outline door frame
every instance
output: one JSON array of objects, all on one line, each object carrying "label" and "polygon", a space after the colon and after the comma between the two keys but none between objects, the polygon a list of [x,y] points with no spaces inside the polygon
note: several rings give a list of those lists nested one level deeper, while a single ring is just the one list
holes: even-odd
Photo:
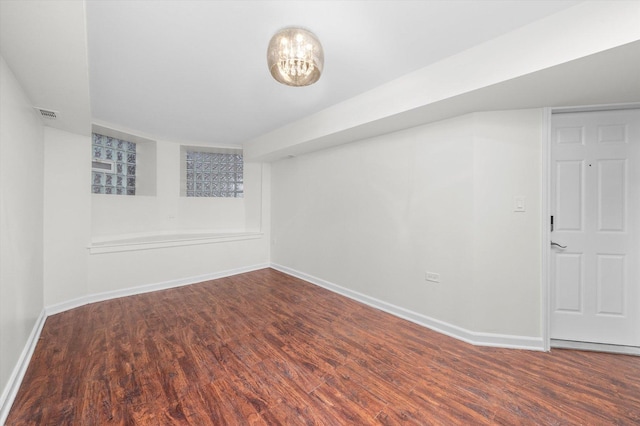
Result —
[{"label": "door frame", "polygon": [[[560,113],[572,113],[621,110],[640,109],[640,101],[631,103],[609,104],[570,107],[543,107],[543,119],[541,135],[541,198],[540,202],[541,220],[541,318],[543,351],[550,351],[552,346],[552,340],[550,336],[551,318],[551,258],[552,252],[550,246],[551,239],[550,230],[551,200],[551,144],[552,140],[551,129],[552,115]],[[595,350],[636,355],[640,355],[639,349],[634,347],[618,346],[578,342],[560,342],[552,347],[588,350]]]}]

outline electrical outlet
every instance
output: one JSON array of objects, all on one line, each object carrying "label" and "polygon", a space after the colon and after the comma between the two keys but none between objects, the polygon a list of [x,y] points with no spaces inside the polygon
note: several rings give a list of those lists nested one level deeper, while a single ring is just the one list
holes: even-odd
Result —
[{"label": "electrical outlet", "polygon": [[440,277],[438,273],[430,272],[426,272],[425,276],[425,280],[428,281],[438,283],[440,282]]}]

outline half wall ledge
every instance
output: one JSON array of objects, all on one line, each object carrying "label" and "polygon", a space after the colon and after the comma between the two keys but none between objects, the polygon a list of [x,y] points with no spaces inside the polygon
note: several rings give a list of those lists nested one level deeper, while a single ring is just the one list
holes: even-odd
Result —
[{"label": "half wall ledge", "polygon": [[211,231],[187,232],[183,231],[181,232],[170,232],[143,234],[129,234],[95,238],[91,242],[88,248],[90,255],[109,253],[144,250],[173,247],[194,245],[211,244],[256,239],[263,238],[264,232],[227,232]]}]

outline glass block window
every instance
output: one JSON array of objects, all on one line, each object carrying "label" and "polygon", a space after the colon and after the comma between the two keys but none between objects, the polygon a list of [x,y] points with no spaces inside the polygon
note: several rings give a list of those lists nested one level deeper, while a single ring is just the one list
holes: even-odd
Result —
[{"label": "glass block window", "polygon": [[186,150],[186,197],[226,197],[239,198],[243,197],[243,191],[244,187],[243,178],[243,157],[242,153],[226,153],[204,152]]},{"label": "glass block window", "polygon": [[128,141],[93,133],[92,138],[92,193],[97,194],[106,194],[135,195],[136,179],[136,144]]}]

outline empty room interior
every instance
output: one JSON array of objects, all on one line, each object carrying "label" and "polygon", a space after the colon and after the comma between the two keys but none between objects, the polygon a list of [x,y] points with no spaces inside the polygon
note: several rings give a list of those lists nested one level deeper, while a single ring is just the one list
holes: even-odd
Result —
[{"label": "empty room interior", "polygon": [[640,1],[521,0],[323,1],[0,0],[0,425],[405,424],[640,424]]}]

